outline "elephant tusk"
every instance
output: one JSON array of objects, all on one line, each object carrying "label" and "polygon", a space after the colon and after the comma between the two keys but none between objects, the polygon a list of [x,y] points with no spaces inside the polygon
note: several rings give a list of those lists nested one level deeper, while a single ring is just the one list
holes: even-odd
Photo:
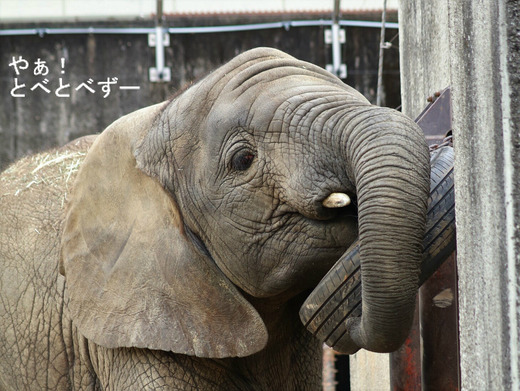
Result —
[{"label": "elephant tusk", "polygon": [[351,202],[350,198],[347,194],[343,193],[331,193],[322,203],[322,205],[326,208],[339,208],[344,207],[350,204]]}]

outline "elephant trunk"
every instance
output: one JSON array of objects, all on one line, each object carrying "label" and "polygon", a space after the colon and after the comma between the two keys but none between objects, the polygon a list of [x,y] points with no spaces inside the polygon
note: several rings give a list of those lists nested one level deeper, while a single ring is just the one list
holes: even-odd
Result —
[{"label": "elephant trunk", "polygon": [[361,260],[362,290],[362,317],[347,320],[347,327],[354,351],[362,348],[379,352],[389,352],[398,348],[404,341],[409,331],[413,317],[419,275],[429,187],[429,155],[422,131],[409,118],[393,110],[370,106],[361,109],[353,120],[333,131],[343,142],[332,143],[341,147],[340,153],[347,165],[345,169],[356,189],[358,206],[359,249]]}]

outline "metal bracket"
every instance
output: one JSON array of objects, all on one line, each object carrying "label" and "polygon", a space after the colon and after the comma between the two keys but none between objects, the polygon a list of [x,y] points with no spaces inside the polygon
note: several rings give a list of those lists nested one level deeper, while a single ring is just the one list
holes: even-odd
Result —
[{"label": "metal bracket", "polygon": [[338,23],[334,23],[331,29],[325,30],[325,35],[324,39],[326,44],[332,44],[332,54],[333,64],[327,64],[326,69],[340,78],[344,80],[347,76],[347,69],[346,64],[341,62],[341,44],[346,43],[346,34],[345,29],[340,29]]},{"label": "metal bracket", "polygon": [[[156,47],[156,32],[152,33],[149,33],[148,36],[148,43],[149,47]],[[162,34],[163,38],[163,47],[170,46],[170,34],[165,31],[164,30]]]},{"label": "metal bracket", "polygon": [[[326,29],[325,32],[325,43],[328,44],[332,44],[333,40],[332,29]],[[344,44],[346,43],[346,34],[345,29],[339,29],[338,32],[338,37],[339,43]]]},{"label": "metal bracket", "polygon": [[[164,47],[170,45],[170,38],[168,33],[160,26],[156,26],[155,33],[148,34],[148,43],[150,47],[155,47],[156,57],[156,67],[149,68],[149,78],[151,82],[166,82],[171,81],[171,69],[164,66]],[[156,40],[159,35],[163,39]]]},{"label": "metal bracket", "polygon": [[171,81],[171,69],[168,67],[163,67],[162,72],[159,71],[157,67],[150,67],[149,70],[149,78],[151,82],[167,82]]},{"label": "metal bracket", "polygon": [[327,64],[326,66],[326,70],[331,73],[335,74],[337,76],[341,79],[345,79],[347,76],[347,69],[346,64],[342,63],[344,64],[340,64],[339,69],[337,70],[334,69],[334,65],[332,64]]}]

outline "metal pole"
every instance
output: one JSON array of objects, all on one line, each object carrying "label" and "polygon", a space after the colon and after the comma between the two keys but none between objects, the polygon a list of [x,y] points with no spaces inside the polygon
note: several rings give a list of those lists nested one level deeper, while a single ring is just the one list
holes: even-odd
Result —
[{"label": "metal pole", "polygon": [[333,67],[333,71],[335,75],[340,76],[341,58],[341,50],[339,36],[339,20],[340,4],[340,0],[335,0],[334,2],[333,21],[331,29],[332,37],[332,47]]},{"label": "metal pole", "polygon": [[157,13],[156,18],[157,16],[157,21],[156,21],[158,25],[162,25],[163,21],[163,0],[157,0],[156,3],[156,9]]},{"label": "metal pole", "polygon": [[376,105],[380,106],[382,102],[383,77],[383,67],[384,49],[385,33],[386,11],[386,0],[384,0],[383,11],[382,13],[381,32],[379,51],[379,55],[378,78],[376,98]]},{"label": "metal pole", "polygon": [[156,4],[157,12],[156,18],[157,17],[155,30],[156,34],[156,67],[158,79],[161,80],[163,79],[164,67],[164,52],[163,29],[163,0],[157,0]]}]

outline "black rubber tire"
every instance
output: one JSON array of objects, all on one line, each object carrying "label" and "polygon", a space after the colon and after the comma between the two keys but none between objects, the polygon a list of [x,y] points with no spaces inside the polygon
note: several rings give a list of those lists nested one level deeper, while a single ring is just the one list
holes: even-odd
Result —
[{"label": "black rubber tire", "polygon": [[[330,270],[308,297],[300,309],[300,317],[306,328],[320,340],[338,351],[349,353],[350,345],[342,347],[342,339],[346,333],[345,322],[348,318],[361,316],[361,283],[360,260],[357,241],[355,241],[347,251]],[[431,188],[427,218],[426,231],[423,246],[423,260],[421,266],[420,284],[427,280],[444,261],[455,249],[455,210],[453,165],[454,159],[453,148],[448,146],[439,148],[431,153]]]}]

